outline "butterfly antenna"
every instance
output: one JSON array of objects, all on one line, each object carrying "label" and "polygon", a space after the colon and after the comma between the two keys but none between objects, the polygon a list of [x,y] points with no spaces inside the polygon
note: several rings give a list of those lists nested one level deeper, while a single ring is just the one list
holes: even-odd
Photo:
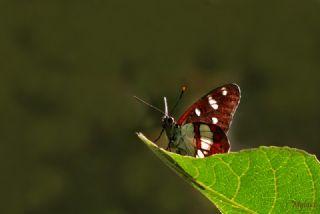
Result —
[{"label": "butterfly antenna", "polygon": [[140,98],[136,96],[133,96],[135,99],[144,104],[157,111],[163,114],[165,114],[165,112],[164,112],[158,108],[148,103]]},{"label": "butterfly antenna", "polygon": [[182,86],[181,89],[181,91],[179,97],[173,107],[170,112],[172,114],[175,109],[177,106],[183,95],[186,90],[187,87],[186,86]]},{"label": "butterfly antenna", "polygon": [[165,96],[164,99],[165,113],[164,112],[165,116],[169,116],[168,111],[168,109],[167,100]]}]

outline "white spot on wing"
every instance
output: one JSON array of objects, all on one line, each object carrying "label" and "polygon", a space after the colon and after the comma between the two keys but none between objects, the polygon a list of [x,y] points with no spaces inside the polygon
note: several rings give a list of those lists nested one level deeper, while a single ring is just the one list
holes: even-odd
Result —
[{"label": "white spot on wing", "polygon": [[228,92],[227,90],[223,90],[222,93],[223,96],[225,96],[229,93]]},{"label": "white spot on wing", "polygon": [[201,147],[204,151],[205,150],[209,151],[210,149],[210,145],[202,141],[201,142]]},{"label": "white spot on wing", "polygon": [[208,100],[210,104],[213,104],[218,102],[210,96],[208,96]]},{"label": "white spot on wing", "polygon": [[203,151],[204,155],[208,155],[209,154],[208,151]]},{"label": "white spot on wing", "polygon": [[212,117],[212,122],[213,124],[217,124],[218,123],[218,119],[216,117]]},{"label": "white spot on wing", "polygon": [[218,104],[215,104],[211,105],[214,110],[217,110],[218,108]]},{"label": "white spot on wing", "polygon": [[212,145],[213,143],[213,141],[211,139],[202,137],[200,138],[201,142],[205,143],[209,145]]},{"label": "white spot on wing", "polygon": [[201,150],[197,150],[197,154],[198,158],[204,158],[205,157],[202,151]]},{"label": "white spot on wing", "polygon": [[200,110],[197,108],[195,108],[195,112],[197,116],[200,116],[201,114]]},{"label": "white spot on wing", "polygon": [[210,96],[208,96],[208,101],[211,106],[215,111],[216,109],[217,111],[218,107],[217,101]]}]

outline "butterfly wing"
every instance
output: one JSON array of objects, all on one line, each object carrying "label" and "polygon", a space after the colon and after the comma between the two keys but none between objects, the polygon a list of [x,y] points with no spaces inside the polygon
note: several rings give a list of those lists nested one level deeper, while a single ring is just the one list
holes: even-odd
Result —
[{"label": "butterfly wing", "polygon": [[221,153],[225,153],[229,151],[230,145],[227,137],[224,131],[219,127],[213,124],[208,124],[196,122],[194,123],[187,123],[182,126],[181,131],[182,137],[178,139],[180,140],[176,147],[176,152],[183,155],[187,155],[196,157],[201,158],[209,156],[214,154]]},{"label": "butterfly wing", "polygon": [[232,121],[233,116],[237,108],[240,101],[240,89],[238,85],[231,83],[233,84],[227,84],[212,90],[188,108],[182,116],[181,116],[177,122],[179,126],[188,123],[199,123],[212,124],[219,127],[221,129],[226,133],[228,131]]},{"label": "butterfly wing", "polygon": [[213,124],[193,123],[195,133],[194,137],[195,145],[196,152],[195,150],[195,156],[199,158],[206,157],[215,154],[220,153],[224,153],[228,152],[230,148],[230,144],[227,137],[225,133],[220,127]]},{"label": "butterfly wing", "polygon": [[168,149],[182,155],[186,155],[201,158],[209,156],[214,154],[221,153],[225,153],[229,151],[230,145],[227,137],[223,130],[220,127],[213,124],[197,123],[185,123],[181,128],[181,132],[178,132],[182,135],[176,139],[179,140],[168,145]]}]

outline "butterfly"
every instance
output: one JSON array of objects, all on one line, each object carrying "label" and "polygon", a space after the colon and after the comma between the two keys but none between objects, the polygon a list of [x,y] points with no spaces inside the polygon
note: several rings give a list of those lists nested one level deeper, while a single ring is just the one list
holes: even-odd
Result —
[{"label": "butterfly", "polygon": [[163,129],[166,133],[169,142],[167,149],[169,151],[174,151],[179,154],[183,155],[192,156],[198,158],[203,158],[215,154],[228,152],[230,148],[230,144],[227,135],[226,135],[229,129],[235,112],[239,104],[241,95],[239,85],[232,83],[231,84],[227,84],[214,89],[202,97],[188,108],[176,122],[173,117],[169,115],[166,98],[164,98],[165,102],[165,110],[164,115],[162,118],[162,125]]}]

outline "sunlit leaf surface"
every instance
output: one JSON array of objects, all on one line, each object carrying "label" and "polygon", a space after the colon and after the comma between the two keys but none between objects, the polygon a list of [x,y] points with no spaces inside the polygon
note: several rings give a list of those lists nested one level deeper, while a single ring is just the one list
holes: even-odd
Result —
[{"label": "sunlit leaf surface", "polygon": [[140,133],[138,133],[139,138],[158,156],[170,167],[189,182],[211,201],[222,213],[320,213],[320,205],[319,201],[320,191],[320,167],[319,162],[316,157],[301,150],[285,147],[261,147],[257,149],[247,150],[232,153],[217,155],[199,159],[187,156],[182,156],[163,150],[157,146]]}]

